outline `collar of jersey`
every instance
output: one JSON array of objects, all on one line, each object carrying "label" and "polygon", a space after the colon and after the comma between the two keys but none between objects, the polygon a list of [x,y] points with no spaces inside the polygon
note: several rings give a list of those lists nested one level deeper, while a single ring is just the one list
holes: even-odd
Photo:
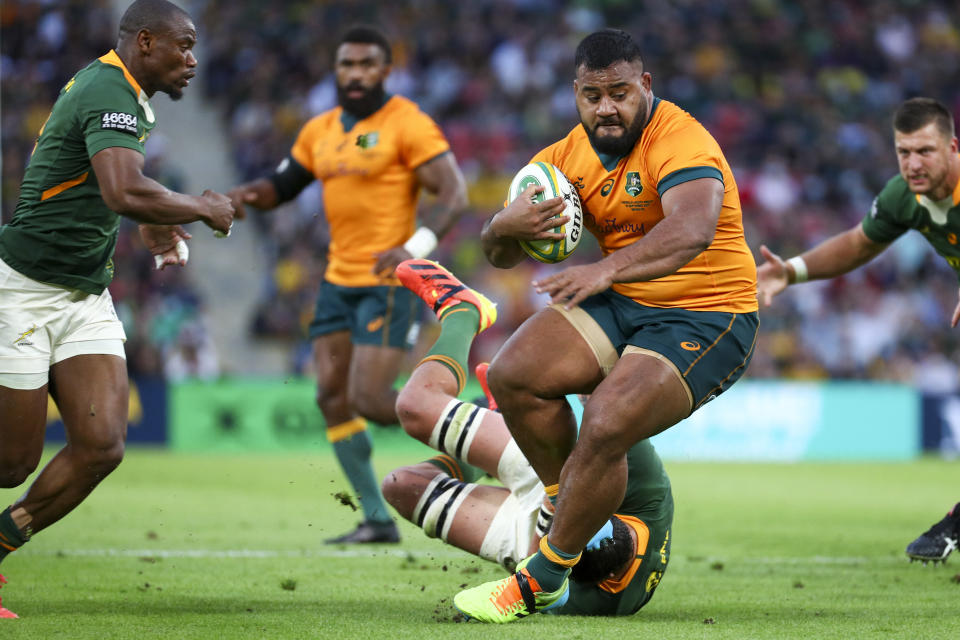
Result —
[{"label": "collar of jersey", "polygon": [[142,88],[127,68],[115,50],[111,49],[108,53],[100,57],[98,60],[102,63],[114,66],[121,69],[126,79],[139,97],[142,92]]},{"label": "collar of jersey", "polygon": [[[362,119],[341,108],[340,120],[345,132],[349,131]],[[385,93],[381,105],[372,113],[364,118],[365,119],[371,116],[378,111],[393,97],[392,94]]]},{"label": "collar of jersey", "polygon": [[[613,171],[619,163],[620,160],[628,155],[628,154],[617,156],[610,154],[598,152],[594,146],[593,148],[605,170],[609,172]],[[651,110],[648,116],[647,121],[644,125],[644,129],[651,120],[661,100],[658,97],[654,96]],[[591,141],[591,147],[593,146]]]}]

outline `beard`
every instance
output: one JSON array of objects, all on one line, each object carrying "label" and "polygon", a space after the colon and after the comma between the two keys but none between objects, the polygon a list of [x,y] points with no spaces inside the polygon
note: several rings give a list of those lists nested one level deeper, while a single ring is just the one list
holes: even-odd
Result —
[{"label": "beard", "polygon": [[625,156],[630,152],[642,134],[647,119],[646,106],[642,105],[635,115],[631,124],[618,136],[597,136],[597,129],[600,125],[609,124],[622,124],[621,120],[607,121],[598,121],[597,125],[592,129],[588,127],[581,116],[581,121],[591,144],[597,152],[617,156]]},{"label": "beard", "polygon": [[[345,87],[338,85],[337,90],[338,103],[345,111],[359,119],[363,119],[372,114],[382,106],[385,94],[385,90],[382,83],[370,88],[364,88],[357,84],[352,84]],[[359,98],[350,98],[346,92],[356,89],[364,89],[364,95]]]}]

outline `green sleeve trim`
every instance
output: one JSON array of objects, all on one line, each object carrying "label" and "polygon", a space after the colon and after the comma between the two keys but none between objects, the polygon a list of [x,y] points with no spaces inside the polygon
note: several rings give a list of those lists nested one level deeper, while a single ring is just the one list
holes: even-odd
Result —
[{"label": "green sleeve trim", "polygon": [[659,181],[657,185],[657,191],[661,196],[669,189],[682,183],[702,178],[714,178],[718,180],[723,184],[723,178],[722,173],[717,167],[709,166],[700,166],[696,167],[689,167],[677,170],[672,172]]},{"label": "green sleeve trim", "polygon": [[111,134],[109,135],[101,135],[88,137],[87,148],[89,158],[92,158],[95,154],[104,149],[114,147],[120,147],[132,149],[144,155],[144,147],[135,137],[129,134]]}]

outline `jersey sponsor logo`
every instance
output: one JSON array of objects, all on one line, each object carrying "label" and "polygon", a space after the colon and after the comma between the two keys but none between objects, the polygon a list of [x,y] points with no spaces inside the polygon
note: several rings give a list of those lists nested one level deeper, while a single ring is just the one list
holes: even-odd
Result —
[{"label": "jersey sponsor logo", "polygon": [[101,115],[101,129],[115,130],[121,131],[135,135],[138,135],[138,119],[136,115],[120,112],[108,112]]},{"label": "jersey sponsor logo", "polygon": [[37,325],[33,324],[30,329],[25,331],[19,335],[17,337],[13,342],[14,346],[20,347],[29,346],[33,346],[34,343],[29,339],[36,331],[38,329]]},{"label": "jersey sponsor logo", "polygon": [[681,348],[688,351],[697,351],[701,349],[701,345],[695,341],[684,341],[680,343]]},{"label": "jersey sponsor logo", "polygon": [[357,136],[356,145],[362,149],[368,149],[374,147],[379,141],[379,133],[375,131],[365,134],[361,134]]},{"label": "jersey sponsor logo", "polygon": [[614,178],[610,178],[604,182],[601,188],[600,193],[601,196],[606,197],[612,190],[615,182]]},{"label": "jersey sponsor logo", "polygon": [[638,171],[632,171],[627,173],[626,178],[625,190],[630,196],[635,197],[639,195],[642,191],[642,186],[640,176]]},{"label": "jersey sponsor logo", "polygon": [[645,223],[638,224],[634,222],[620,222],[615,217],[602,220],[597,226],[598,231],[605,234],[620,233],[625,233],[645,235]]}]

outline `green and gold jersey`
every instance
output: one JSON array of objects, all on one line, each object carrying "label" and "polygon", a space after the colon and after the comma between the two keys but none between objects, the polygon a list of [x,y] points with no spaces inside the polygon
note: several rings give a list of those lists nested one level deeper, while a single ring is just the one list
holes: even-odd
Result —
[{"label": "green and gold jersey", "polygon": [[108,208],[103,200],[91,160],[96,153],[109,147],[125,147],[144,153],[143,144],[155,124],[154,114],[142,89],[113,50],[79,71],[63,88],[39,136],[25,173],[17,206],[12,220],[0,229],[0,258],[17,271],[35,280],[95,294],[102,293],[113,277],[113,257],[120,217]]},{"label": "green and gold jersey", "polygon": [[934,201],[925,196],[911,192],[902,176],[898,175],[889,181],[875,199],[869,213],[862,222],[862,227],[868,238],[879,243],[890,243],[910,229],[918,230],[934,248],[960,276],[960,247],[957,242],[960,237],[960,182],[956,185],[952,194],[943,200]]},{"label": "green and gold jersey", "polygon": [[570,581],[570,600],[557,612],[562,615],[601,615],[608,616],[633,614],[649,600],[667,567],[670,550],[671,531],[674,506],[670,482],[659,457],[649,440],[643,440],[632,447],[627,455],[628,477],[626,492],[617,514],[637,535],[638,543],[637,554],[632,565],[621,579],[605,581],[596,586],[589,586]]}]

